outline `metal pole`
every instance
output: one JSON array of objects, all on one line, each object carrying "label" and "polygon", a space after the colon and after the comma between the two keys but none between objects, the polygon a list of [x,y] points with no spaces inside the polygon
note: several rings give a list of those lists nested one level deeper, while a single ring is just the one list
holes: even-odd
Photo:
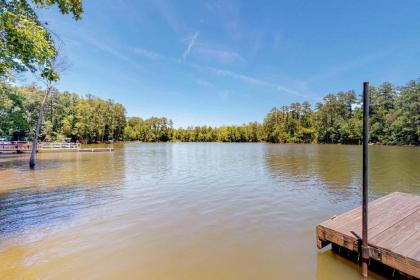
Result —
[{"label": "metal pole", "polygon": [[368,242],[368,158],[369,126],[369,83],[364,81],[363,88],[363,187],[362,218],[362,244],[361,248],[362,254],[362,277],[367,279],[368,273],[369,249]]}]

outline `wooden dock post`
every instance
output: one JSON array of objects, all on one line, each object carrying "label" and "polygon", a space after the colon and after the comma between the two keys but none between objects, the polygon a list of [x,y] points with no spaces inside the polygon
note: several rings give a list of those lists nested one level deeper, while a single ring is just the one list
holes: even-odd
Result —
[{"label": "wooden dock post", "polygon": [[368,153],[369,131],[369,83],[364,81],[363,88],[363,187],[362,194],[363,192],[362,207],[362,243],[361,247],[362,267],[362,277],[367,279],[368,275],[369,252],[368,237]]}]

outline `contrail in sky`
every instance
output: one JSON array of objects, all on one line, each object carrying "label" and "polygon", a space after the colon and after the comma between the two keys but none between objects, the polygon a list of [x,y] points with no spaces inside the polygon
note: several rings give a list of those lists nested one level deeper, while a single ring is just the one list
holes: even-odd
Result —
[{"label": "contrail in sky", "polygon": [[186,50],[185,51],[183,55],[183,60],[185,61],[187,57],[191,51],[199,34],[199,32],[195,32],[188,45]]}]

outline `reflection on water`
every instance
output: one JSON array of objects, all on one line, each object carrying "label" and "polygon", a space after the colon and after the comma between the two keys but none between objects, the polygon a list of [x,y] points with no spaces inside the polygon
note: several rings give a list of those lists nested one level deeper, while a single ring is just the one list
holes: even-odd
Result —
[{"label": "reflection on water", "polygon": [[33,187],[38,190],[43,190],[49,188],[72,186],[89,186],[120,185],[124,175],[123,171],[125,163],[123,153],[86,153],[65,152],[61,153],[41,153],[37,155],[37,161],[36,170],[32,171],[28,169],[28,155],[5,156],[0,155],[0,192],[21,188]]},{"label": "reflection on water", "polygon": [[[319,181],[317,185],[325,187],[325,192],[333,192],[333,200],[349,199],[352,195],[359,201],[360,188],[362,183],[361,179],[362,169],[362,146],[322,145],[284,145],[280,148],[276,145],[267,145],[267,166],[274,177],[284,178],[290,176],[304,180],[315,179]],[[410,192],[417,192],[420,187],[419,154],[418,148],[372,146],[369,153],[370,166],[369,185],[371,194],[370,198],[373,199],[393,191]]]},{"label": "reflection on water", "polygon": [[[361,147],[356,146],[193,143],[175,144],[129,144],[117,146],[114,153],[91,153],[39,154],[38,168],[33,172],[28,170],[26,156],[0,158],[0,278],[51,279],[97,278],[107,279],[339,279],[359,279],[358,267],[329,251],[319,252],[316,248],[314,228],[317,223],[360,204]],[[417,148],[372,146],[370,150],[371,160],[371,199],[396,190],[420,194],[420,175],[418,171],[420,153]],[[381,279],[373,274],[373,279]]]},{"label": "reflection on water", "polygon": [[64,221],[69,219],[84,209],[106,203],[112,195],[113,200],[118,196],[110,187],[98,187],[93,189],[84,187],[69,187],[65,188],[58,188],[51,190],[39,192],[35,192],[29,188],[16,189],[7,193],[0,194],[0,238],[18,232],[25,230],[29,230],[37,226],[43,227]]}]

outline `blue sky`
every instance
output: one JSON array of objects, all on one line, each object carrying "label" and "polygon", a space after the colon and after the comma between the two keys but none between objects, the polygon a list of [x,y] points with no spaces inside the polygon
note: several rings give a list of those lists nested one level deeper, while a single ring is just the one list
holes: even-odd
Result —
[{"label": "blue sky", "polygon": [[166,116],[174,121],[174,126],[240,124],[252,121],[262,121],[266,113],[273,107],[306,100],[314,104],[328,93],[353,89],[360,93],[363,80],[369,80],[374,86],[386,81],[401,85],[420,76],[420,1],[413,0],[401,1],[361,1],[225,1],[107,0],[85,0],[83,19],[76,22],[69,16],[62,16],[53,8],[41,12],[41,18],[48,21],[50,29],[60,36],[65,45],[64,52],[70,67],[63,75],[58,87],[63,90],[113,99],[125,105],[128,116]]}]

